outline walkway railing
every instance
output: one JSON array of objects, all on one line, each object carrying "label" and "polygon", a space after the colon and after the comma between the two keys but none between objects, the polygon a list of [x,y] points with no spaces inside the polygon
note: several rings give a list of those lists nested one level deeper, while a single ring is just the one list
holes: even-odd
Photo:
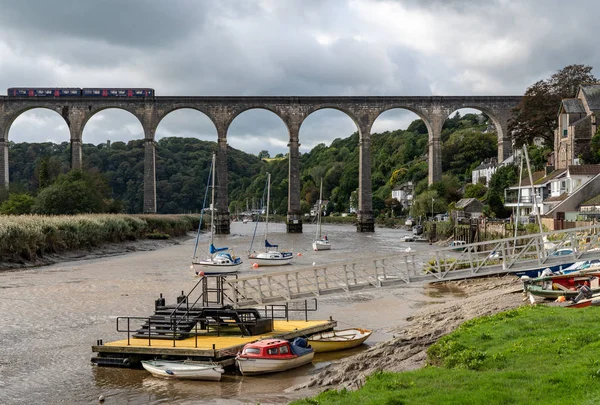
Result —
[{"label": "walkway railing", "polygon": [[358,260],[311,267],[295,270],[232,278],[227,277],[223,285],[226,295],[234,307],[264,305],[368,288],[376,288],[391,284],[439,281],[509,273],[532,269],[541,269],[551,266],[566,266],[578,261],[600,259],[600,225],[592,226],[462,245],[459,249],[449,247],[431,250],[418,251],[419,244],[415,244],[416,250]]}]

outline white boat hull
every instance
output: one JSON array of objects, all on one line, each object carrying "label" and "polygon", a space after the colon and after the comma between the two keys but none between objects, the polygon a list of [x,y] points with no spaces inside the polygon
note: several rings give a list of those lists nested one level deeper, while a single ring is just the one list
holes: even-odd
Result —
[{"label": "white boat hull", "polygon": [[269,252],[264,253],[253,254],[249,255],[248,259],[252,264],[256,263],[259,266],[276,266],[288,264],[293,260],[293,253]]},{"label": "white boat hull", "polygon": [[284,359],[240,358],[235,359],[238,367],[243,375],[252,375],[269,373],[280,372],[299,367],[311,362],[314,356],[314,352],[311,352],[304,355],[290,359]]},{"label": "white boat hull", "polygon": [[222,264],[213,262],[209,260],[204,261],[197,261],[192,263],[192,268],[195,274],[198,275],[202,272],[206,275],[223,274],[227,274],[234,273],[238,271],[242,262],[234,264]]},{"label": "white boat hull", "polygon": [[329,240],[315,240],[313,243],[313,250],[315,251],[330,250],[331,248],[331,244]]},{"label": "white boat hull", "polygon": [[197,364],[181,362],[157,361],[142,361],[142,366],[154,376],[163,378],[174,379],[207,380],[205,381],[220,381],[221,376],[224,371],[220,366],[205,364]]}]

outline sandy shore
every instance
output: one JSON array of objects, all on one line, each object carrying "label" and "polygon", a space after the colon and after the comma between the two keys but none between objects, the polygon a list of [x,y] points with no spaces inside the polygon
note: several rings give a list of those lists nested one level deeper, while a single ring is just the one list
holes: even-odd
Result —
[{"label": "sandy shore", "polygon": [[424,366],[428,347],[441,337],[453,331],[464,322],[473,318],[494,314],[524,305],[522,292],[522,285],[518,278],[511,275],[507,276],[446,282],[445,287],[464,291],[464,296],[454,296],[445,297],[444,301],[425,306],[413,316],[406,320],[410,323],[406,327],[394,329],[395,338],[380,343],[361,353],[332,364],[316,375],[303,385],[294,387],[290,390],[312,389],[322,391],[326,389],[357,389],[363,385],[367,376],[377,371],[392,371],[396,372],[413,370]]}]

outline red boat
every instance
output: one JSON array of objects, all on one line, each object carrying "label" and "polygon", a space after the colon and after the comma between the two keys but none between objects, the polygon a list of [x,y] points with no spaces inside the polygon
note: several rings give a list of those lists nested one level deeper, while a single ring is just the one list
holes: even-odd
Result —
[{"label": "red boat", "polygon": [[296,338],[292,344],[288,340],[276,339],[266,339],[251,343],[245,345],[241,354],[236,357],[236,363],[243,375],[248,375],[270,373],[283,371],[302,366],[311,362],[314,356],[314,350],[307,344],[307,340],[303,338]]}]

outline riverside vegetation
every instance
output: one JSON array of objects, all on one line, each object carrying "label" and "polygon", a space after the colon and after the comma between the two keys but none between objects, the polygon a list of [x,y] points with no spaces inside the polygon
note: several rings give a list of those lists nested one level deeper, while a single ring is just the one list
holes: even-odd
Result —
[{"label": "riverside vegetation", "polygon": [[127,241],[148,238],[161,239],[185,235],[189,231],[197,230],[198,223],[198,217],[189,215],[135,215],[113,214],[88,214],[69,216],[35,216],[31,215],[15,216],[3,216],[0,222],[0,258],[5,262],[13,262],[34,261],[46,255],[72,250],[96,248],[106,243]]},{"label": "riverside vegetation", "polygon": [[418,370],[398,373],[386,372],[377,372],[368,377],[364,386],[354,392],[345,389],[326,391],[314,397],[293,402],[294,405],[375,404],[553,404],[575,403],[580,404],[596,404],[600,395],[600,359],[594,355],[599,349],[597,318],[600,314],[600,308],[592,307],[581,310],[544,306],[524,306],[516,309],[466,321],[453,332],[441,338],[427,349],[426,366]]}]

